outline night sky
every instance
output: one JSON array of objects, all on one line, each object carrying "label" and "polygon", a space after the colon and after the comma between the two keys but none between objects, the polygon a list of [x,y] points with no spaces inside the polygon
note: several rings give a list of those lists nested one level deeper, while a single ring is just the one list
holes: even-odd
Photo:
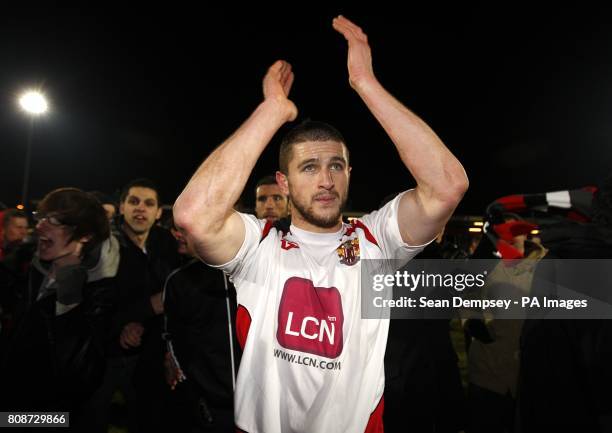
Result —
[{"label": "night sky", "polygon": [[[612,31],[608,11],[589,8],[539,9],[507,3],[507,7],[447,6],[442,5],[362,8],[319,8],[309,3],[297,3],[284,10],[239,9],[220,11],[167,5],[154,9],[4,11],[0,19],[0,200],[10,206],[17,204],[21,195],[29,120],[15,102],[22,88],[41,87],[50,100],[51,113],[35,122],[29,197],[36,199],[57,186],[73,186],[112,193],[132,178],[149,177],[159,183],[165,203],[172,203],[202,159],[237,128],[261,100],[261,80],[268,66],[280,57],[292,63],[296,77],[291,97],[300,111],[299,117],[326,121],[341,129],[351,150],[352,176],[350,210],[366,211],[376,207],[384,196],[415,185],[387,136],[348,84],[345,40],[331,28],[331,18],[340,12],[359,24],[369,36],[377,76],[388,90],[430,124],[465,167],[472,184],[458,212],[479,215],[493,199],[510,193],[541,192],[596,184],[611,171],[612,141]],[[277,169],[278,135],[261,157],[248,187],[247,202],[251,199],[254,180]]]}]

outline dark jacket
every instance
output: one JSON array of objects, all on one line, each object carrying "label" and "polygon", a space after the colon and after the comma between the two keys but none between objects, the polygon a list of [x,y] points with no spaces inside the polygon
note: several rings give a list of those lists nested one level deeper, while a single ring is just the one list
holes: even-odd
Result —
[{"label": "dark jacket", "polygon": [[[23,306],[19,299],[23,298],[21,293],[23,288],[27,283],[28,270],[36,248],[36,244],[32,242],[29,242],[20,244],[11,250],[0,262],[0,318],[2,329],[0,329],[0,335],[5,336],[10,331],[19,312],[17,311],[18,307]],[[2,352],[2,348],[0,348],[0,355]]]},{"label": "dark jacket", "polygon": [[[168,334],[166,338],[171,342],[173,352],[187,378],[199,390],[198,394],[205,397],[208,404],[213,407],[231,408],[233,404],[232,376],[239,365],[238,347],[234,326],[236,315],[236,296],[234,287],[226,280],[222,271],[212,268],[194,258],[170,276],[166,285],[164,303]],[[228,299],[230,307],[229,318],[227,307]],[[232,359],[235,363],[232,372]]]},{"label": "dark jacket", "polygon": [[[130,355],[137,354],[150,350],[157,352],[161,351],[162,346],[161,337],[161,329],[162,323],[161,316],[156,316],[150,301],[151,296],[162,291],[164,282],[170,271],[178,266],[179,262],[176,242],[168,230],[154,226],[150,232],[145,245],[146,253],[133,243],[122,230],[119,237],[121,256],[117,277],[118,297],[118,306],[113,322],[114,337],[109,352],[111,356]],[[131,322],[140,322],[145,328],[142,343],[139,347],[127,350],[122,349],[119,344],[120,334],[124,326]]]},{"label": "dark jacket", "polygon": [[[612,431],[612,398],[609,393],[612,386],[612,320],[546,319],[526,320],[521,337],[521,366],[518,391],[519,425],[521,432],[607,432]],[[592,291],[591,296],[604,295],[609,299],[610,281],[605,282],[603,287],[594,287],[591,283],[582,288],[577,286],[593,276],[572,268],[568,274],[567,266],[558,259],[595,259],[612,258],[612,230],[592,224],[579,224],[571,223],[564,227],[559,225],[543,234],[542,241],[550,251],[546,258],[539,263],[535,278],[541,281],[551,281],[555,284],[579,291]],[[606,280],[599,275],[599,281]]]},{"label": "dark jacket", "polygon": [[116,294],[114,282],[119,260],[119,249],[116,239],[110,238],[89,254],[80,265],[62,268],[57,273],[55,282],[49,284],[48,271],[49,265],[35,258],[29,272],[27,285],[24,289],[23,312],[13,333],[2,371],[4,376],[2,398],[7,399],[2,404],[3,408],[30,410],[74,410],[95,391],[102,379],[105,367],[105,349],[109,336],[110,322]]},{"label": "dark jacket", "polygon": [[[410,431],[419,432],[457,432],[463,429],[465,422],[463,415],[465,402],[458,366],[458,358],[451,341],[449,320],[442,314],[440,319],[426,319],[422,318],[402,319],[394,317],[392,312],[384,361],[385,365],[385,407],[384,414],[385,432],[402,432],[406,430],[406,412],[410,409]],[[434,242],[428,246],[401,270],[417,274],[429,261],[442,260],[443,250],[440,245]],[[455,258],[457,252],[451,248],[447,251]],[[402,295],[401,289],[393,293],[395,297]],[[429,296],[447,296],[432,292]]]}]

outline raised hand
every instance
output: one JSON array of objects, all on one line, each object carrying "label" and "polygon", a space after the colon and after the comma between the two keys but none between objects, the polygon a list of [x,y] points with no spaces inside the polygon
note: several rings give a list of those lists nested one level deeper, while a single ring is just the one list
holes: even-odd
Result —
[{"label": "raised hand", "polygon": [[288,62],[282,60],[278,60],[269,68],[263,80],[263,88],[264,98],[281,104],[282,109],[286,111],[288,121],[294,120],[297,116],[297,108],[293,102],[289,99],[289,95],[294,79],[294,75],[291,66]]},{"label": "raised hand", "polygon": [[333,19],[332,25],[335,30],[342,34],[348,43],[348,60],[349,84],[355,89],[369,81],[375,79],[372,64],[371,50],[366,36],[360,27],[356,25],[346,18],[341,15]]}]

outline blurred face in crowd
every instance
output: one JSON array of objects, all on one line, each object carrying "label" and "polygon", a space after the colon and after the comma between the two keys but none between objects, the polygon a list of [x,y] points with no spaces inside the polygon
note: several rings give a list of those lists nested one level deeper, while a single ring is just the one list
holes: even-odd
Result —
[{"label": "blurred face in crowd", "polygon": [[72,254],[77,248],[79,241],[83,242],[87,239],[75,240],[70,240],[73,231],[73,227],[66,225],[62,222],[61,217],[56,213],[51,213],[44,215],[38,215],[37,220],[36,231],[38,235],[38,254],[40,259],[46,261],[52,261]]},{"label": "blurred face in crowd", "polygon": [[256,194],[256,204],[255,211],[258,219],[266,219],[273,222],[288,215],[288,198],[281,192],[280,187],[276,184],[264,184],[257,187]]},{"label": "blurred face in crowd", "polygon": [[109,203],[105,203],[101,205],[104,209],[108,220],[111,221],[114,217],[116,213],[116,209],[115,205]]},{"label": "blurred face in crowd", "polygon": [[343,143],[336,141],[307,141],[293,145],[292,159],[288,163],[287,176],[277,172],[277,180],[281,186],[282,193],[289,194],[293,221],[302,223],[303,228],[323,232],[337,229],[341,221],[341,213],[347,199],[350,174],[350,170],[346,148]]},{"label": "blurred face in crowd", "polygon": [[120,204],[120,211],[124,218],[125,223],[131,231],[137,235],[141,235],[147,233],[155,223],[161,216],[162,210],[158,201],[158,197],[156,191],[150,188],[144,187],[133,187],[129,189],[126,200]]},{"label": "blurred face in crowd", "polygon": [[5,227],[4,233],[5,243],[15,243],[23,241],[27,235],[28,223],[26,218],[18,217],[12,217],[8,223]]},{"label": "blurred face in crowd", "polygon": [[513,237],[512,245],[523,254],[525,253],[525,242],[527,239],[527,235],[519,235]]},{"label": "blurred face in crowd", "polygon": [[188,243],[187,239],[180,231],[173,227],[172,226],[171,232],[177,242],[178,247],[177,248],[178,253],[182,255],[194,256],[195,254],[193,250]]},{"label": "blurred face in crowd", "polygon": [[[511,243],[512,246],[518,250],[521,254],[525,254],[525,243],[528,239],[527,235],[516,235],[518,236],[513,236]],[[521,221],[520,219],[512,217],[507,216],[503,219],[506,223],[511,222],[516,222]]]}]

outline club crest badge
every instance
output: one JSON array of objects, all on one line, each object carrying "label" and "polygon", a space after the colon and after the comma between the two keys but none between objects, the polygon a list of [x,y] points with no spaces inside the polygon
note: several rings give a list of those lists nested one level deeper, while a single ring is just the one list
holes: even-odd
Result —
[{"label": "club crest badge", "polygon": [[357,263],[360,259],[360,252],[359,239],[355,237],[354,239],[346,241],[339,246],[336,251],[340,259],[340,263],[351,266]]}]

